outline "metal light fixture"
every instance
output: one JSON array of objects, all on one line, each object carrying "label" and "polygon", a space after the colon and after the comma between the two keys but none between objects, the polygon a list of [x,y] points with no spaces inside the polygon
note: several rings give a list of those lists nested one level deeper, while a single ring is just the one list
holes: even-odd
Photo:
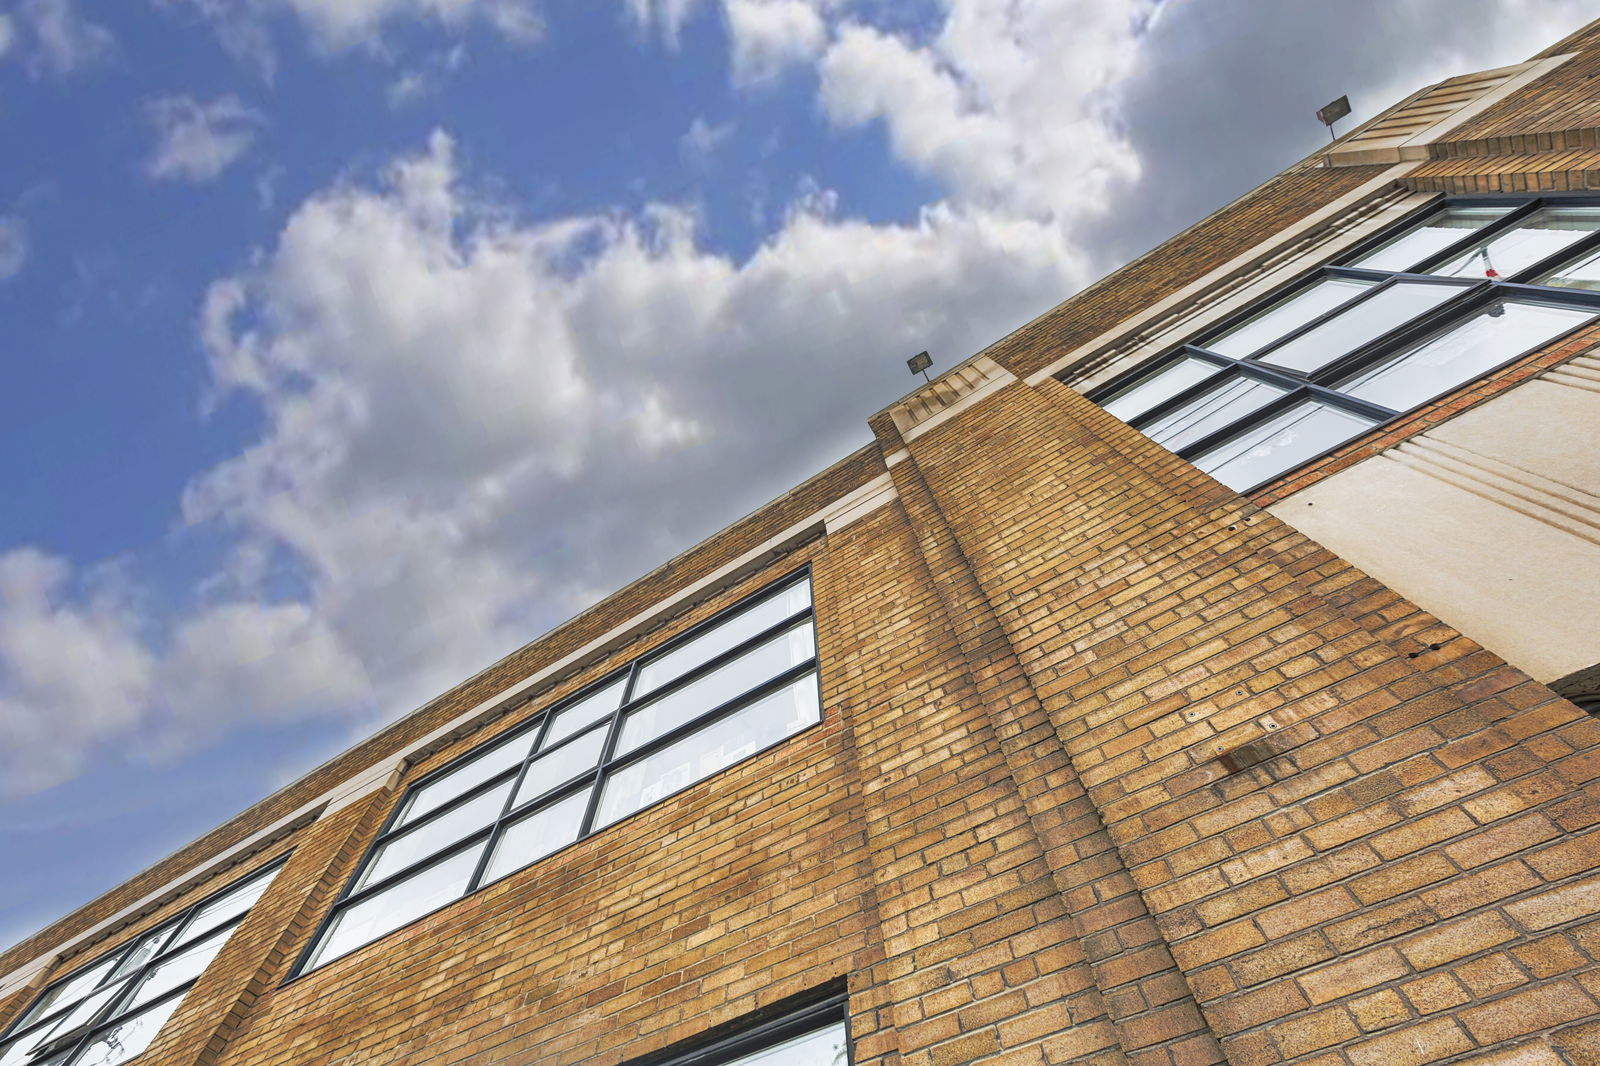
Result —
[{"label": "metal light fixture", "polygon": [[926,381],[930,380],[926,372],[931,365],[931,357],[928,351],[923,351],[907,360],[907,364],[912,374],[921,373]]}]

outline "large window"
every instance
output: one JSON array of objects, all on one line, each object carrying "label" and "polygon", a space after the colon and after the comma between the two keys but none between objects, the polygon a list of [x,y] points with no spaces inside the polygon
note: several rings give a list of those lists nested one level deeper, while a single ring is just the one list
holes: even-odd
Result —
[{"label": "large window", "polygon": [[809,572],[785,578],[501,737],[411,785],[300,964],[301,971],[341,956],[819,722],[821,717]]},{"label": "large window", "polygon": [[1343,260],[1254,305],[1156,362],[1112,382],[1092,395],[1106,409],[1238,491],[1249,491],[1565,335],[1600,315],[1600,200],[1456,201],[1372,239]]},{"label": "large window", "polygon": [[48,985],[0,1039],[0,1066],[115,1066],[142,1053],[271,881],[276,865],[186,909],[185,913]]}]

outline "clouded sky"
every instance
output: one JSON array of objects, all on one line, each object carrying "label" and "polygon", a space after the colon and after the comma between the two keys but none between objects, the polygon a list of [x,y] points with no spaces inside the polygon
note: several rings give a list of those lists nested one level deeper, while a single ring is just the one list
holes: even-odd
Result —
[{"label": "clouded sky", "polygon": [[1347,92],[1359,120],[1438,77],[1520,61],[1600,12],[1600,2],[1481,0],[125,0],[0,0],[0,561],[0,947],[67,911],[864,442],[866,416],[907,390],[903,359],[924,347],[948,367],[1297,159],[1326,137],[1311,112]]}]

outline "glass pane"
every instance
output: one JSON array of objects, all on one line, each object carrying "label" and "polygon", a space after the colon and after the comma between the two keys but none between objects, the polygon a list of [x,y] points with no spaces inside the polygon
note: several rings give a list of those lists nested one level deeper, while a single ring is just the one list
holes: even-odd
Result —
[{"label": "glass pane", "polygon": [[1189,356],[1146,377],[1102,403],[1103,408],[1123,421],[1130,421],[1150,409],[1211,376],[1221,372],[1222,368],[1212,363]]},{"label": "glass pane", "polygon": [[808,621],[763,643],[684,686],[627,715],[622,726],[617,755],[624,754],[719,706],[787,670],[811,659],[816,655],[813,623]]},{"label": "glass pane", "polygon": [[144,1052],[153,1041],[162,1026],[178,1006],[183,996],[176,996],[141,1013],[123,1020],[101,1032],[74,1061],[74,1066],[115,1066]]},{"label": "glass pane", "polygon": [[403,814],[397,821],[397,825],[407,824],[501,773],[518,765],[531,749],[534,732],[524,732],[512,738],[493,745],[455,769],[414,791]]},{"label": "glass pane", "polygon": [[357,948],[430,912],[459,897],[465,892],[483,848],[480,844],[465,849],[362,901],[340,911],[325,934],[311,964],[320,965]]},{"label": "glass pane", "polygon": [[1287,392],[1285,388],[1260,382],[1234,374],[1222,383],[1145,426],[1141,429],[1152,439],[1175,451],[1231,424],[1279,398]]},{"label": "glass pane", "polygon": [[1510,229],[1476,243],[1464,253],[1429,271],[1434,274],[1476,278],[1504,278],[1514,275],[1600,229],[1600,208],[1543,208]]},{"label": "glass pane", "polygon": [[788,617],[811,605],[810,579],[802,579],[772,593],[718,624],[702,631],[697,635],[640,667],[635,691],[632,695],[636,699]]},{"label": "glass pane", "polygon": [[627,679],[625,675],[611,684],[604,687],[563,709],[556,714],[544,743],[545,748],[574,734],[606,717],[620,706]]},{"label": "glass pane", "polygon": [[727,1066],[847,1066],[846,1028],[842,1021],[732,1061]]},{"label": "glass pane", "polygon": [[0,1066],[23,1066],[32,1056],[32,1052],[38,1043],[38,1036],[26,1036],[0,1046]]},{"label": "glass pane", "polygon": [[1261,361],[1310,373],[1461,293],[1461,287],[1420,282],[1397,282],[1306,333],[1261,355]]},{"label": "glass pane", "polygon": [[545,793],[582,772],[591,769],[598,764],[603,751],[607,729],[597,728],[569,743],[539,756],[531,762],[513,805],[520,805]]},{"label": "glass pane", "polygon": [[589,800],[590,790],[585,788],[508,824],[500,838],[486,870],[485,883],[504,876],[550,854],[577,839],[583,816]]},{"label": "glass pane", "polygon": [[197,978],[225,944],[234,927],[229,927],[199,941],[151,967],[135,988],[132,995],[122,1009],[127,1010],[141,1006]]},{"label": "glass pane", "polygon": [[1406,271],[1512,210],[1512,206],[1500,207],[1444,208],[1349,265],[1381,270]]},{"label": "glass pane", "polygon": [[18,1022],[17,1028],[21,1028],[53,1012],[67,1008],[91,992],[109,973],[116,963],[120,953],[114,953],[81,972],[46,990]]},{"label": "glass pane", "polygon": [[1365,431],[1374,423],[1369,419],[1310,401],[1297,405],[1238,437],[1212,448],[1193,459],[1195,465],[1237,491],[1245,491],[1277,475],[1292,469],[1321,453]]},{"label": "glass pane", "polygon": [[820,707],[815,673],[809,673],[795,682],[613,773],[605,784],[596,825],[604,826],[709,776],[755,752],[820,720]]},{"label": "glass pane", "polygon": [[1583,289],[1593,291],[1600,290],[1600,251],[1594,251],[1575,260],[1575,261],[1547,272],[1532,279],[1531,284]]},{"label": "glass pane", "polygon": [[1340,385],[1340,390],[1374,403],[1402,411],[1473,380],[1497,366],[1556,337],[1593,317],[1590,311],[1497,299],[1481,312]]},{"label": "glass pane", "polygon": [[1339,306],[1375,285],[1377,281],[1336,278],[1324,278],[1292,296],[1280,301],[1226,333],[1206,342],[1202,347],[1231,357],[1242,358]]},{"label": "glass pane", "polygon": [[175,925],[148,934],[135,943],[132,949],[125,955],[112,974],[113,979],[132,973],[163,949],[176,931]]},{"label": "glass pane", "polygon": [[501,813],[514,782],[507,780],[418,826],[388,840],[376,848],[356,886],[360,887],[377,882],[435,853],[492,824]]},{"label": "glass pane", "polygon": [[127,981],[121,981],[101,988],[82,1000],[76,1007],[62,1015],[56,1022],[44,1028],[40,1034],[40,1042],[53,1039],[92,1022],[110,1002],[120,996],[127,986]]},{"label": "glass pane", "polygon": [[191,939],[209,929],[222,925],[247,912],[266,890],[278,872],[273,869],[241,883],[199,908],[180,934],[184,940]]}]

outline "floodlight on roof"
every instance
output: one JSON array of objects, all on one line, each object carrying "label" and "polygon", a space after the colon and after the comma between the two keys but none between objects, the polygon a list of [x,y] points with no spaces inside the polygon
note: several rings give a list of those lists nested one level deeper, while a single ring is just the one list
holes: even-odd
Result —
[{"label": "floodlight on roof", "polygon": [[925,380],[930,380],[927,375],[927,371],[931,364],[931,357],[928,351],[923,351],[907,360],[907,365],[913,374],[921,372]]}]

